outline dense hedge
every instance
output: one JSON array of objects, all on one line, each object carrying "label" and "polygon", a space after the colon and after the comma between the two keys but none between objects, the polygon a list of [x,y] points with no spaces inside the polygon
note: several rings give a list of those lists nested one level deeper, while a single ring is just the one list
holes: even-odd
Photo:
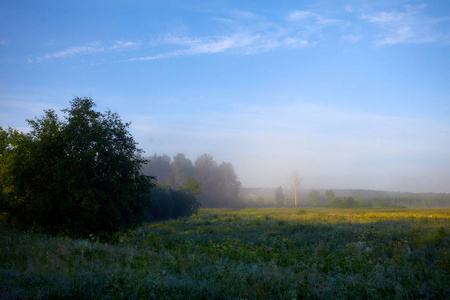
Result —
[{"label": "dense hedge", "polygon": [[157,220],[174,219],[182,217],[187,217],[197,213],[200,206],[195,197],[195,196],[184,190],[176,190],[169,187],[164,187],[160,186],[152,190],[151,195],[151,202],[152,204],[148,212],[148,220],[153,221]]}]

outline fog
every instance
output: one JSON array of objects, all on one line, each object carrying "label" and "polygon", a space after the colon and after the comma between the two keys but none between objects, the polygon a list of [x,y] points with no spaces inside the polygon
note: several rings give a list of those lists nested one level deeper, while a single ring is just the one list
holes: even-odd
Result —
[{"label": "fog", "polygon": [[[302,188],[309,189],[321,188],[328,189],[364,189],[409,192],[450,192],[450,127],[445,122],[417,117],[398,117],[394,115],[377,113],[368,114],[362,109],[343,109],[332,105],[298,104],[287,104],[250,106],[234,105],[225,112],[212,110],[207,113],[146,111],[141,114],[117,111],[124,122],[131,122],[130,132],[147,156],[167,154],[172,157],[183,152],[192,162],[203,153],[211,154],[217,162],[231,162],[243,187],[290,187],[290,175],[297,170],[302,180]],[[61,115],[62,104],[36,103],[27,107],[26,103],[17,102],[8,104],[21,115],[15,118],[3,113],[5,126],[11,126],[25,132],[30,131],[25,120],[41,115],[44,109],[54,109]],[[96,109],[104,112],[109,106],[101,101]]]},{"label": "fog", "polygon": [[450,147],[449,128],[440,123],[416,118],[400,118],[387,115],[367,114],[311,105],[292,105],[283,106],[236,107],[234,112],[225,114],[216,111],[206,115],[189,114],[177,115],[132,116],[134,120],[132,128],[137,140],[148,155],[159,154],[167,154],[172,157],[181,151],[193,161],[202,153],[212,154],[216,161],[224,161],[232,163],[243,187],[273,187],[280,186],[289,187],[290,174],[294,171],[299,171],[304,188],[346,188],[414,192],[450,192],[450,159],[446,152]]}]

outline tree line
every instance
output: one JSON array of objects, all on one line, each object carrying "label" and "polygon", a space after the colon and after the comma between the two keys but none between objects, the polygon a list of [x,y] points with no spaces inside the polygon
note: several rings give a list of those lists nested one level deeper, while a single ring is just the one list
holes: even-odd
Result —
[{"label": "tree line", "polygon": [[242,206],[239,200],[239,192],[242,185],[238,180],[231,163],[225,162],[218,164],[210,154],[202,154],[193,162],[182,153],[179,153],[172,158],[166,154],[160,155],[155,154],[147,158],[148,162],[143,168],[143,174],[156,177],[158,185],[180,190],[187,190],[196,195],[201,207],[215,208],[220,207],[237,208]]},{"label": "tree line", "polygon": [[[298,206],[303,207],[322,207],[345,208],[399,208],[403,207],[408,208],[446,208],[450,207],[450,194],[442,193],[420,193],[390,192],[386,191],[338,189],[334,190],[316,189],[306,189],[301,191],[301,195],[298,199]],[[281,186],[275,189],[271,188],[241,188],[241,196],[243,203],[243,207],[250,207],[254,208],[265,207],[295,207],[295,191],[289,190],[284,190]]]},{"label": "tree line", "polygon": [[362,190],[326,190],[322,191],[316,190],[311,190],[307,195],[306,204],[310,206],[322,207],[343,207],[350,208],[355,207],[368,208],[372,207],[381,208],[397,208],[401,207],[408,208],[441,208],[450,207],[450,194],[440,193],[414,193]]}]

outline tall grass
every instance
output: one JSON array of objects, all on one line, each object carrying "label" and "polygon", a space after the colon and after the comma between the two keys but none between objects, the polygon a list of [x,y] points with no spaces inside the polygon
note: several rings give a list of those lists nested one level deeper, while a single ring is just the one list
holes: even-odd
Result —
[{"label": "tall grass", "polygon": [[300,299],[304,298],[323,299],[384,299],[389,298],[412,299],[422,298],[443,299],[450,297],[448,285],[450,268],[449,243],[450,210],[298,209],[251,209],[234,211],[223,209],[201,209],[198,216],[149,224],[132,231],[116,233],[106,243],[94,235],[86,240],[47,236],[38,232],[16,230],[3,224],[0,233],[0,294],[2,299],[94,298],[99,299],[135,298],[144,299]]}]

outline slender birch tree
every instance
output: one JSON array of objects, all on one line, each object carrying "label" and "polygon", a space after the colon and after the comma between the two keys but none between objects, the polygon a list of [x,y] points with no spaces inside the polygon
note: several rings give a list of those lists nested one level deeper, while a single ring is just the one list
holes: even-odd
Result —
[{"label": "slender birch tree", "polygon": [[297,196],[299,195],[301,186],[301,180],[299,175],[297,171],[294,171],[291,176],[291,185],[294,191],[294,203],[296,209],[297,207]]}]

